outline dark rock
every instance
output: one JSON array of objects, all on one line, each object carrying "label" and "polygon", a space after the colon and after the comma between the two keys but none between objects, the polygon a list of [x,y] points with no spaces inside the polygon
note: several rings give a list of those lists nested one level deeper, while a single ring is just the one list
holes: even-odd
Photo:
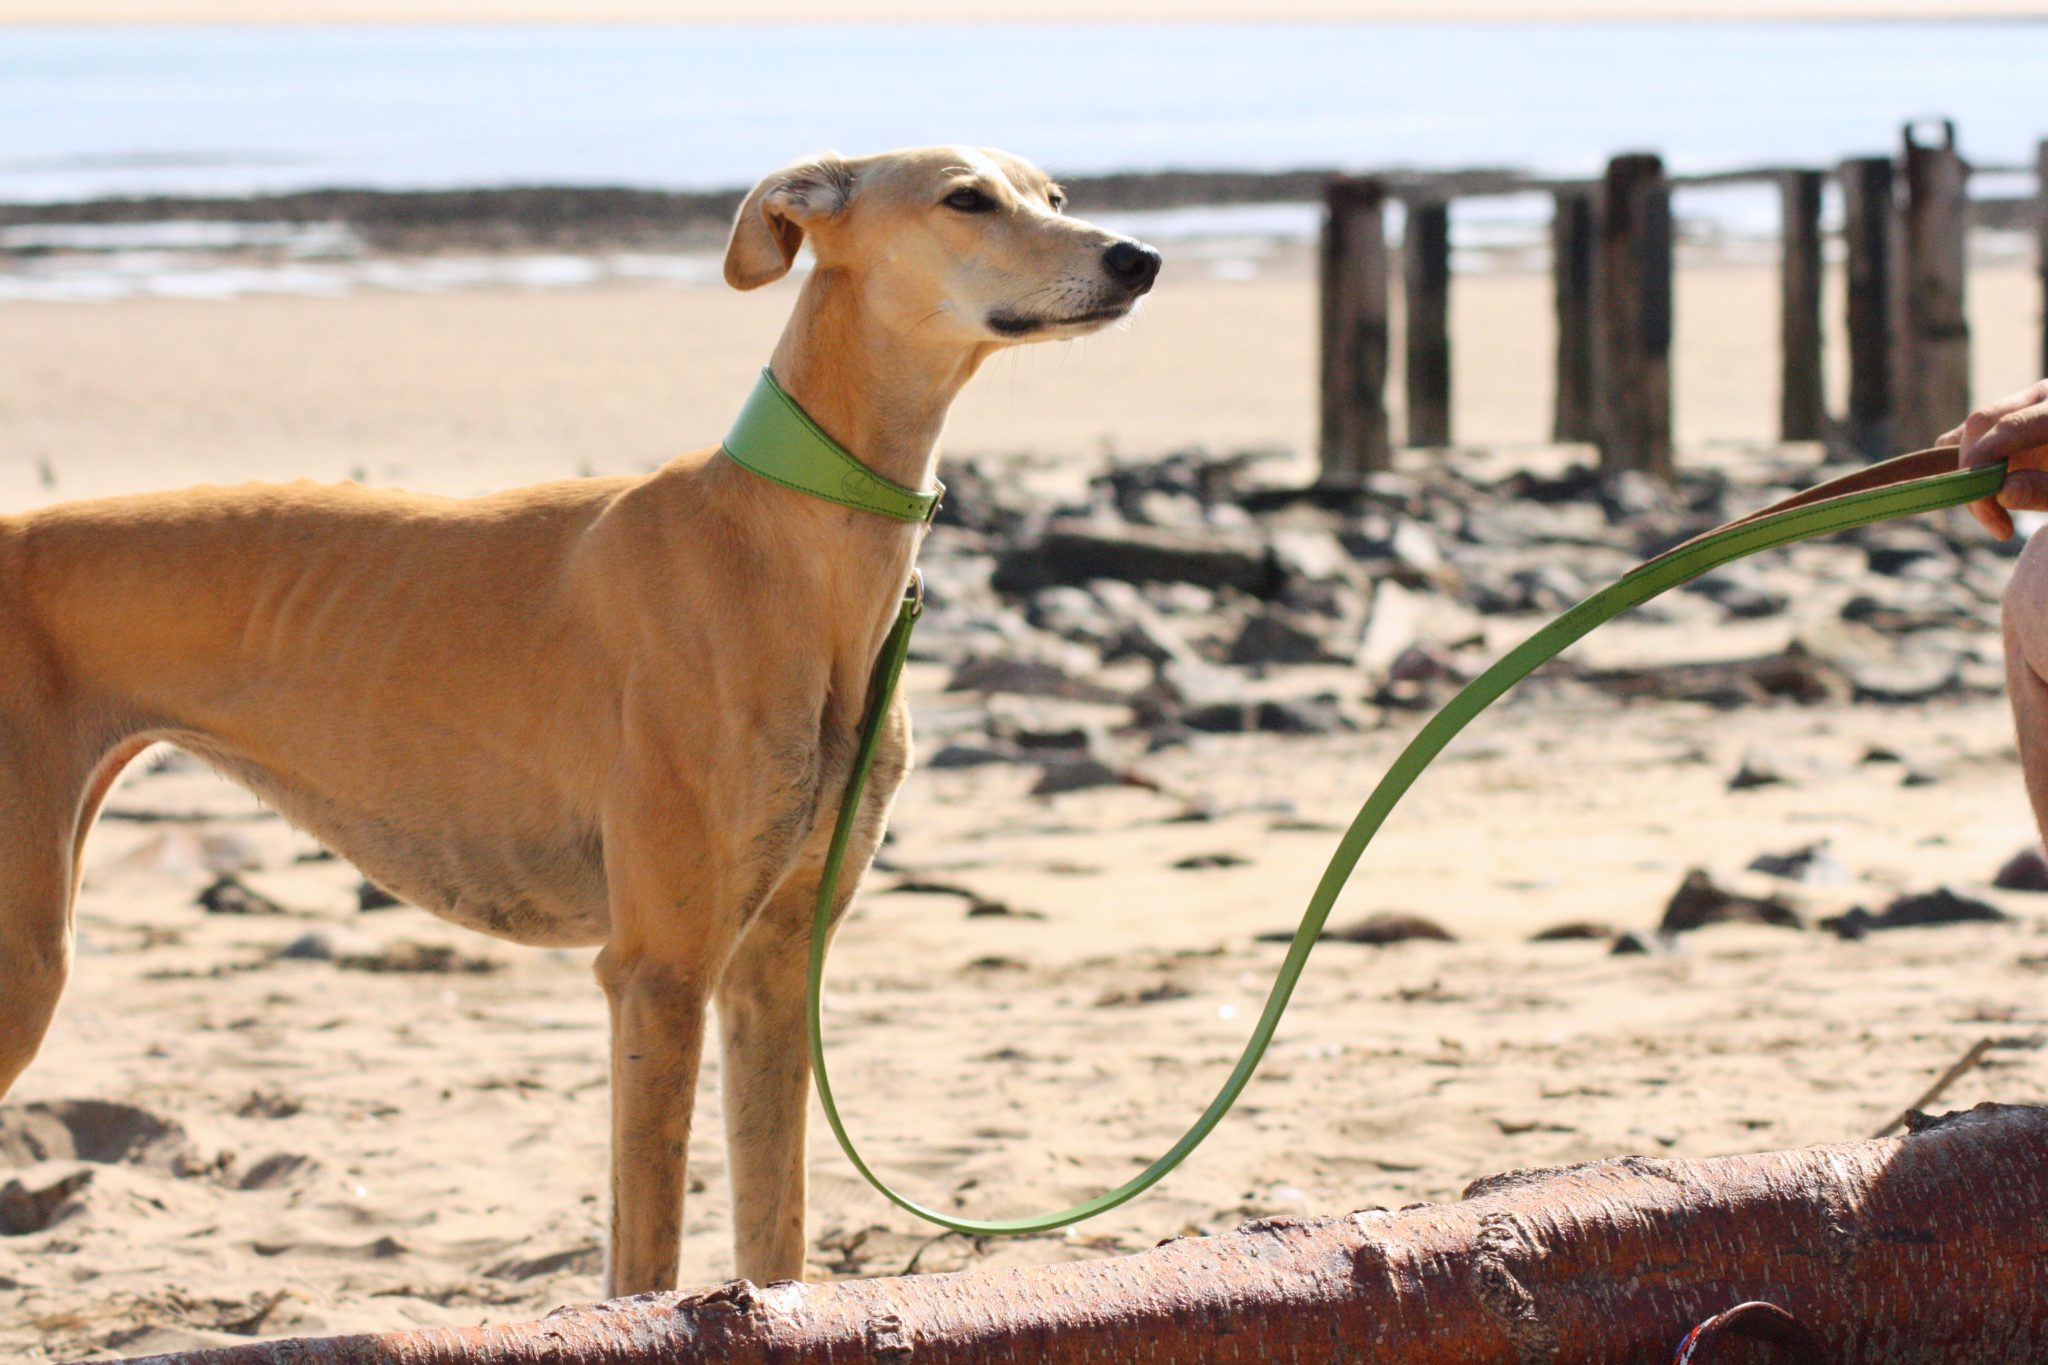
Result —
[{"label": "dark rock", "polygon": [[1875,916],[1859,905],[1842,916],[1822,921],[1822,926],[1847,938],[1860,937],[1864,932],[1963,923],[2003,923],[2012,918],[1996,907],[1945,886],[1932,891],[1901,896]]},{"label": "dark rock", "polygon": [[20,1236],[43,1231],[50,1227],[64,1207],[93,1180],[93,1171],[86,1169],[74,1172],[41,1189],[31,1189],[20,1180],[10,1179],[0,1186],[0,1236]]},{"label": "dark rock", "polygon": [[966,913],[968,918],[1008,918],[1043,921],[1046,917],[1043,912],[1028,910],[1018,910],[1004,903],[990,900],[976,899],[969,907]]},{"label": "dark rock", "polygon": [[1820,928],[1833,933],[1839,938],[1846,941],[1860,940],[1867,936],[1874,918],[1866,908],[1857,905],[1840,916],[1825,918],[1820,921]]},{"label": "dark rock", "polygon": [[1093,753],[1107,746],[1101,727],[1082,724],[1066,725],[1049,724],[1044,726],[1018,726],[1007,730],[1007,737],[1026,755],[1041,755],[1047,753]]},{"label": "dark rock", "polygon": [[344,969],[378,973],[427,974],[489,974],[500,970],[503,964],[494,960],[469,955],[452,946],[400,941],[372,953],[350,954],[337,957],[336,965]]},{"label": "dark rock", "polygon": [[1251,860],[1237,854],[1226,852],[1191,855],[1176,861],[1171,865],[1175,870],[1188,870],[1192,871],[1231,868],[1249,865]]},{"label": "dark rock", "polygon": [[336,957],[336,950],[332,934],[316,930],[300,936],[276,951],[276,958],[287,960],[330,961]]},{"label": "dark rock", "polygon": [[1510,576],[1509,610],[1552,614],[1562,611],[1587,595],[1585,583],[1578,575],[1561,565],[1548,564],[1521,570]]},{"label": "dark rock", "polygon": [[1999,889],[2037,893],[2048,892],[2048,857],[2040,846],[2032,846],[2021,850],[2006,861],[1997,874],[1992,884]]},{"label": "dark rock", "polygon": [[1804,928],[1803,920],[1791,905],[1775,896],[1761,899],[1740,896],[1717,885],[1703,869],[1692,869],[1667,903],[1658,931],[1666,935],[1695,930],[1712,924],[1729,923],[1756,923],[1796,929]]},{"label": "dark rock", "polygon": [[1774,758],[1758,751],[1751,751],[1745,755],[1739,768],[1729,781],[1729,790],[1746,790],[1773,785],[1784,784],[1789,781]]},{"label": "dark rock", "polygon": [[1785,610],[1790,600],[1787,594],[1766,589],[1750,575],[1733,574],[1724,569],[1704,576],[1687,585],[1686,590],[1705,597],[1737,619],[1756,619],[1777,615]]},{"label": "dark rock", "polygon": [[1326,931],[1323,937],[1337,941],[1379,946],[1414,940],[1456,942],[1455,936],[1433,921],[1418,915],[1399,912],[1383,912],[1371,915],[1362,920],[1338,929]]},{"label": "dark rock", "polygon": [[1313,697],[1263,701],[1256,707],[1253,722],[1258,731],[1266,733],[1301,735],[1320,735],[1356,731],[1358,725],[1345,711],[1338,697],[1326,694]]},{"label": "dark rock", "polygon": [[1616,927],[1603,922],[1586,921],[1572,921],[1549,927],[1533,934],[1529,942],[1555,942],[1605,940],[1617,937]]},{"label": "dark rock", "polygon": [[1761,853],[1748,864],[1749,870],[1809,885],[1838,884],[1849,880],[1849,871],[1831,854],[1826,841],[1820,841],[1785,854]]},{"label": "dark rock", "polygon": [[[1318,936],[1318,942],[1335,941],[1380,946],[1413,940],[1456,942],[1455,936],[1433,921],[1421,916],[1402,912],[1381,912],[1339,929],[1325,928]],[[1296,931],[1291,929],[1262,933],[1256,936],[1260,942],[1292,942]]]},{"label": "dark rock", "polygon": [[248,887],[231,875],[221,875],[200,893],[196,902],[209,913],[240,915],[272,915],[286,913],[280,905]]},{"label": "dark rock", "polygon": [[1943,779],[1938,771],[1915,764],[1908,767],[1901,779],[1901,787],[1910,788],[1930,786],[1940,783]]},{"label": "dark rock", "polygon": [[180,1124],[137,1106],[108,1101],[80,1099],[37,1102],[0,1108],[0,1165],[25,1166],[44,1161],[73,1160],[95,1163],[135,1165],[182,1176],[204,1169]]},{"label": "dark rock", "polygon": [[368,912],[397,907],[405,903],[399,898],[366,879],[360,882],[357,891],[359,912]]},{"label": "dark rock", "polygon": [[1512,502],[1531,502],[1544,505],[1573,502],[1589,502],[1597,500],[1601,492],[1602,480],[1598,470],[1586,465],[1572,465],[1559,476],[1553,477],[1529,471],[1518,471],[1500,482],[1495,490]]},{"label": "dark rock", "polygon": [[1046,763],[1039,779],[1029,794],[1036,796],[1048,796],[1102,787],[1130,784],[1127,775],[1095,759],[1080,758]]},{"label": "dark rock", "polygon": [[1433,590],[1457,585],[1462,579],[1448,564],[1437,536],[1421,522],[1405,517],[1381,516],[1369,518],[1344,530],[1338,538],[1346,551],[1364,566],[1369,577],[1381,583],[1398,583],[1412,588]]},{"label": "dark rock", "polygon": [[1444,693],[1465,680],[1464,672],[1448,650],[1432,644],[1416,644],[1402,650],[1388,667],[1386,683],[1374,694],[1374,701],[1383,706],[1412,709],[1424,709],[1433,706]]},{"label": "dark rock", "polygon": [[1019,546],[1000,555],[991,581],[998,593],[1028,593],[1055,584],[1084,585],[1099,578],[1129,582],[1185,582],[1213,589],[1230,588],[1262,598],[1278,591],[1281,573],[1264,544],[1247,537],[1129,525],[1106,528],[1079,521],[1054,522],[1035,545]]},{"label": "dark rock", "polygon": [[887,892],[902,894],[955,896],[967,899],[971,902],[981,900],[979,894],[963,885],[943,881],[912,877],[906,878],[886,888]]},{"label": "dark rock", "polygon": [[1935,545],[1926,543],[1869,544],[1864,547],[1869,571],[1874,574],[1886,576],[1899,576],[1913,566],[1942,552]]},{"label": "dark rock", "polygon": [[1359,621],[1365,616],[1369,600],[1361,587],[1350,582],[1338,580],[1308,580],[1289,578],[1277,600],[1283,605],[1296,613],[1339,621]]},{"label": "dark rock", "polygon": [[1176,982],[1167,979],[1153,986],[1134,991],[1114,991],[1103,994],[1094,1003],[1097,1008],[1119,1007],[1166,1002],[1189,998],[1193,992]]},{"label": "dark rock", "polygon": [[1254,703],[1236,701],[1232,702],[1216,702],[1188,709],[1180,717],[1180,722],[1189,729],[1214,734],[1233,734],[1248,733],[1257,729],[1258,706]]},{"label": "dark rock", "polygon": [[1610,949],[1610,955],[1661,955],[1672,950],[1672,945],[1656,935],[1637,930],[1629,930],[1616,937]]},{"label": "dark rock", "polygon": [[1228,662],[1233,665],[1278,664],[1285,665],[1345,662],[1343,658],[1328,649],[1319,635],[1278,611],[1269,610],[1248,618],[1229,651]]},{"label": "dark rock", "polygon": [[1848,698],[1851,688],[1846,678],[1831,664],[1795,645],[1780,653],[1750,658],[1605,670],[1582,675],[1587,683],[1617,697],[1702,702],[1726,709],[1783,698],[1810,705]]},{"label": "dark rock", "polygon": [[1099,702],[1120,700],[1117,694],[1098,685],[1074,677],[1058,665],[1044,661],[989,656],[969,658],[955,672],[945,688],[950,692],[970,691],[985,694],[1005,694],[1052,697]]},{"label": "dark rock", "polygon": [[1858,762],[1866,765],[1881,764],[1903,764],[1906,760],[1899,752],[1883,745],[1868,746]]},{"label": "dark rock", "polygon": [[1128,610],[1120,604],[1117,608],[1121,626],[1101,645],[1104,663],[1114,663],[1127,658],[1141,658],[1158,665],[1173,664],[1185,667],[1198,666],[1201,662],[1186,638],[1128,585],[1104,583],[1097,585],[1098,591],[1120,587],[1130,594]]},{"label": "dark rock", "polygon": [[1980,627],[1981,619],[1968,610],[1939,604],[1911,604],[1888,600],[1871,594],[1859,594],[1848,601],[1839,612],[1842,620],[1862,625],[1887,634],[1901,634],[1943,629],[1970,631]]},{"label": "dark rock", "polygon": [[932,769],[960,769],[1014,762],[1022,756],[1013,748],[977,744],[955,741],[944,746],[927,761],[926,766]]}]

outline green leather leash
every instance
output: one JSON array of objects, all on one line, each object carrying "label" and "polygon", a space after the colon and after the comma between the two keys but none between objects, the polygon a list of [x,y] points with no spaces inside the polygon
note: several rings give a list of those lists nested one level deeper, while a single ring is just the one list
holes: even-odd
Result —
[{"label": "green leather leash", "polygon": [[[1212,1132],[1243,1091],[1266,1052],[1330,912],[1369,843],[1406,791],[1456,735],[1518,681],[1599,626],[1627,610],[1721,565],[1776,546],[1899,517],[1958,506],[1997,493],[2006,468],[2002,462],[1956,471],[1953,447],[1897,457],[1813,488],[1656,556],[1559,615],[1472,680],[1429,720],[1395,760],[1353,819],[1321,876],[1243,1052],[1214,1099],[1172,1147],[1130,1180],[1057,1213],[1009,1219],[970,1219],[932,1209],[894,1190],[873,1171],[853,1143],[837,1107],[825,1059],[821,1014],[824,968],[842,862],[922,602],[922,581],[914,576],[875,664],[859,745],[835,826],[815,905],[809,956],[807,1022],[813,1076],[827,1120],[848,1160],[875,1189],[900,1208],[943,1228],[974,1235],[1025,1235],[1055,1230],[1117,1207],[1148,1189],[1179,1165]],[[748,404],[753,423],[740,442],[756,459],[771,462],[786,407],[818,441],[831,441],[776,387],[780,404]],[[865,508],[906,521],[927,518],[899,509]],[[833,444],[832,451],[858,468],[853,458]],[[834,501],[862,506],[841,496],[818,492]],[[799,446],[810,436],[789,436]]]}]

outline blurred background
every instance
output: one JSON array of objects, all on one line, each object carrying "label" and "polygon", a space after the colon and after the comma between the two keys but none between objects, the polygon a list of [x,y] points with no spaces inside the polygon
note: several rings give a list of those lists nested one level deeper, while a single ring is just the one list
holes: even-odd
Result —
[{"label": "blurred background", "polygon": [[[1074,211],[1160,243],[1171,260],[1150,324],[1080,347],[1013,352],[971,393],[951,432],[954,451],[1276,446],[1301,453],[1315,443],[1313,251],[1326,172],[1507,172],[1537,182],[1596,177],[1614,153],[1654,151],[1677,178],[1892,154],[1907,119],[1953,118],[1978,206],[1973,297],[2031,288],[2033,175],[2048,45],[2017,3],[1888,22],[1886,5],[1809,4],[1793,14],[1842,13],[1846,21],[1787,20],[1756,4],[1692,5],[1668,22],[1642,22],[1647,8],[1451,6],[1435,22],[1344,22],[1335,3],[1288,20],[1175,22],[1136,6],[1116,23],[579,23],[569,7],[444,5],[449,24],[263,25],[264,5],[194,4],[188,25],[14,26],[0,55],[0,302],[128,304],[121,332],[160,360],[110,394],[79,378],[106,310],[33,310],[34,347],[11,331],[0,486],[14,502],[37,497],[36,462],[69,463],[62,492],[86,491],[84,464],[204,457],[217,475],[261,472],[281,452],[306,473],[363,469],[470,492],[545,468],[629,469],[710,439],[779,322],[774,306],[718,296],[716,254],[736,194],[771,169],[806,154],[959,140],[1014,149],[1073,182]],[[1762,179],[1675,187],[1681,269],[1674,353],[1677,433],[1689,445],[1773,437],[1779,188]],[[1500,184],[1449,206],[1457,440],[1497,445],[1547,442],[1556,321],[1545,299],[1553,197]],[[2027,380],[2040,347],[2003,340],[2031,325],[2020,307],[1992,310],[1975,372],[1982,393]],[[401,19],[409,8],[336,1],[293,18]],[[42,9],[14,0],[25,17],[135,17],[113,1]],[[225,346],[254,347],[256,368],[221,374],[208,358]],[[51,409],[50,365],[74,374],[76,411]],[[1833,407],[1845,404],[1846,347],[1829,347]],[[208,411],[202,449],[163,426]],[[164,311],[154,300],[246,301],[245,308]],[[600,17],[725,19],[628,5]],[[1842,282],[1835,271],[1823,320],[1842,327]],[[1832,179],[1821,210],[1831,234],[1842,218]],[[313,348],[290,353],[257,341],[274,334]],[[418,392],[423,364],[441,385],[430,400]],[[1405,402],[1398,346],[1390,401]],[[525,325],[495,324],[516,297]]]},{"label": "blurred background", "polygon": [[[922,555],[932,594],[908,675],[921,763],[834,957],[826,1019],[843,1106],[874,1163],[922,1198],[986,1217],[1063,1206],[1112,1184],[1172,1142],[1228,1070],[1337,833],[1414,728],[1484,662],[1640,558],[1852,460],[1923,442],[1968,406],[2042,377],[2048,6],[2016,0],[1440,0],[657,3],[653,0],[0,0],[0,515],[97,494],[299,476],[466,495],[549,478],[640,473],[717,441],[780,333],[797,285],[734,294],[718,269],[733,208],[758,178],[815,151],[988,143],[1037,161],[1068,184],[1072,212],[1159,245],[1166,268],[1133,322],[1083,342],[1006,351],[968,387],[945,438],[948,507]],[[1159,1191],[1063,1235],[999,1242],[937,1236],[866,1189],[825,1139],[813,1143],[812,1276],[867,1275],[1113,1254],[1259,1217],[1448,1199],[1484,1173],[1641,1151],[1692,1156],[1869,1135],[1966,1056],[1941,1105],[2041,1097],[2047,877],[2010,742],[1997,618],[2010,555],[1958,514],[1830,538],[1713,574],[1603,631],[1498,706],[1415,788],[1342,902],[1265,1069],[1220,1133]],[[77,972],[42,1055],[0,1111],[0,1173],[25,1192],[0,1213],[0,1356],[39,1363],[302,1334],[531,1317],[601,1290],[607,1026],[586,953],[513,948],[407,908],[194,760],[160,751],[125,778],[86,851]],[[692,1140],[685,1284],[730,1272],[716,1057]]]}]

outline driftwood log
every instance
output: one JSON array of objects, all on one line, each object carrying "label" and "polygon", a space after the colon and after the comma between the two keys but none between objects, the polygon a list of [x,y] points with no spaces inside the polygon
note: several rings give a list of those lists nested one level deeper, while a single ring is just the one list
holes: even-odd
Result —
[{"label": "driftwood log", "polygon": [[1105,1260],[812,1285],[732,1283],[705,1293],[651,1295],[559,1311],[536,1323],[266,1343],[148,1358],[151,1365],[622,1365],[626,1362],[896,1362],[900,1365],[1043,1365],[1176,1362],[1667,1362],[1691,1327],[1749,1300],[1769,1301],[1809,1329],[1832,1362],[2048,1361],[2048,1108],[1983,1105],[1970,1112],[1915,1120],[1905,1137],[1702,1160],[1627,1158],[1480,1180],[1460,1203],[1314,1219],[1268,1218],[1219,1237],[1172,1240],[1149,1252]]}]

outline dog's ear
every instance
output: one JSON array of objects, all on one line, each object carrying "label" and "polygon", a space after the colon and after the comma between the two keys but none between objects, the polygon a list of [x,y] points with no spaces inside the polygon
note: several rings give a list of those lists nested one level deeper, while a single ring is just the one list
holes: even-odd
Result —
[{"label": "dog's ear", "polygon": [[844,209],[853,192],[853,170],[842,158],[828,154],[814,160],[793,164],[766,177],[748,194],[737,212],[724,261],[724,278],[735,289],[753,290],[787,274],[809,226]]}]

